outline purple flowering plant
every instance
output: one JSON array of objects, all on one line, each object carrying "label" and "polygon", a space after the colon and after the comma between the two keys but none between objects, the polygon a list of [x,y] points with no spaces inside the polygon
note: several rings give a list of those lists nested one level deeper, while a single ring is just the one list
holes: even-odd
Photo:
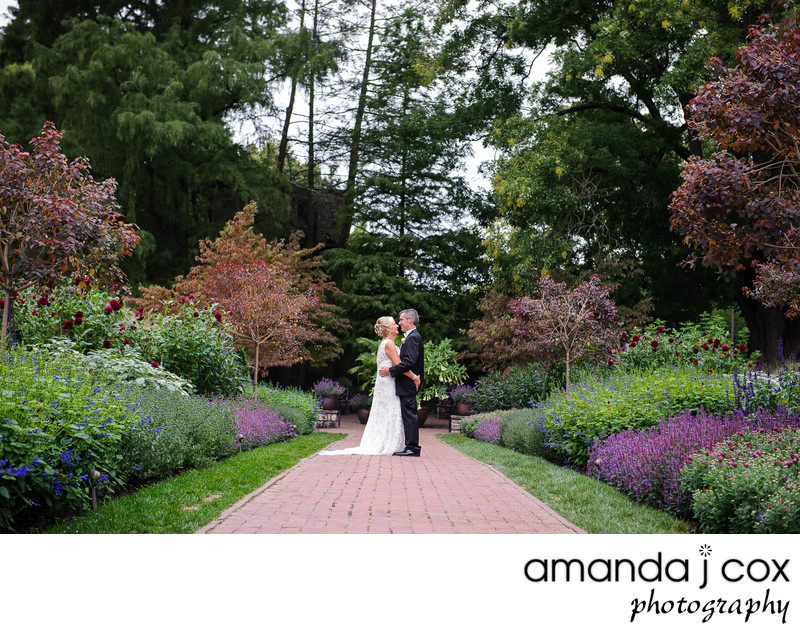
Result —
[{"label": "purple flowering plant", "polygon": [[500,443],[500,428],[501,420],[499,417],[493,416],[483,421],[478,425],[473,434],[473,438],[476,440],[499,445]]},{"label": "purple flowering plant", "polygon": [[338,397],[344,394],[346,388],[336,381],[324,377],[313,384],[312,389],[313,392],[320,397]]},{"label": "purple flowering plant", "polygon": [[456,403],[460,402],[465,403],[474,403],[476,398],[476,387],[465,384],[461,384],[454,387],[449,394],[451,399]]},{"label": "purple flowering plant", "polygon": [[656,427],[636,430],[626,429],[592,445],[589,451],[588,474],[624,492],[636,501],[685,517],[689,515],[693,489],[681,482],[681,473],[694,453],[709,448],[731,436],[750,428],[777,428],[798,426],[798,415],[784,410],[775,412],[761,411],[753,416],[747,416],[741,411],[720,415],[713,415],[701,410],[696,414],[686,411],[663,419]]},{"label": "purple flowering plant", "polygon": [[295,426],[288,422],[278,413],[271,410],[268,404],[257,399],[240,398],[232,402],[233,415],[235,420],[237,433],[236,442],[237,447],[248,449],[285,441],[295,438],[297,434]]}]

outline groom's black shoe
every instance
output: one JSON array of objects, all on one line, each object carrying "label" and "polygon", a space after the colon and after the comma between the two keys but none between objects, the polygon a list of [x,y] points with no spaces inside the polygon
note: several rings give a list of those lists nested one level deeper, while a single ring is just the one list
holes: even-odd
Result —
[{"label": "groom's black shoe", "polygon": [[420,456],[420,454],[419,453],[407,448],[408,449],[406,449],[402,451],[393,453],[393,456]]}]

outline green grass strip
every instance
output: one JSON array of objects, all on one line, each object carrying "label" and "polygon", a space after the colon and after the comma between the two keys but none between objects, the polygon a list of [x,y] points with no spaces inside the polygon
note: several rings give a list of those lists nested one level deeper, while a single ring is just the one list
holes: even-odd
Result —
[{"label": "green grass strip", "polygon": [[192,533],[210,522],[226,509],[279,474],[294,466],[297,462],[345,436],[345,434],[316,433],[238,454],[206,468],[189,471],[142,488],[130,494],[116,498],[85,514],[62,522],[49,529],[47,533],[159,533],[182,534]]},{"label": "green grass strip", "polygon": [[616,489],[572,470],[555,465],[537,457],[522,454],[500,446],[474,440],[459,434],[438,434],[443,441],[467,455],[493,467],[574,524],[593,534],[662,533],[689,533],[688,524],[664,512],[636,504]]}]

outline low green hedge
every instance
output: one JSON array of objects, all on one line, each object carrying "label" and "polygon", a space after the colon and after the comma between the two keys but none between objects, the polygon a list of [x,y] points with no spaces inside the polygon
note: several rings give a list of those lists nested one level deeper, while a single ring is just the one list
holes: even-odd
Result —
[{"label": "low green hedge", "polygon": [[141,420],[131,426],[125,435],[122,447],[126,476],[137,479],[145,479],[165,476],[177,470],[204,467],[230,455],[236,434],[236,426],[231,408],[201,396],[189,396],[176,392],[147,389],[131,389],[138,401]]},{"label": "low green hedge", "polygon": [[524,408],[505,412],[502,417],[500,426],[501,438],[500,445],[524,454],[540,457],[553,462],[558,461],[559,453],[547,445],[548,435],[538,427],[533,427],[534,419],[534,408]]},{"label": "low green hedge", "polygon": [[268,404],[273,411],[279,413],[287,421],[295,426],[299,435],[312,433],[316,427],[319,402],[315,395],[293,387],[284,387],[277,385],[258,385],[257,398]]}]

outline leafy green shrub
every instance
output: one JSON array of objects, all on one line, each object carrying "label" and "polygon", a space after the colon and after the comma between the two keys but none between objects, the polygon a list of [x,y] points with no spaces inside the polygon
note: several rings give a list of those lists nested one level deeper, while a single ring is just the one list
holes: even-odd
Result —
[{"label": "leafy green shrub", "polygon": [[187,395],[194,391],[194,385],[179,376],[167,371],[156,363],[148,363],[132,348],[121,350],[115,348],[89,351],[84,354],[76,350],[72,340],[65,338],[57,338],[41,346],[33,347],[31,353],[48,354],[82,366],[90,373],[98,377],[102,377],[106,383],[177,391]]},{"label": "leafy green shrub", "polygon": [[515,408],[529,408],[531,401],[538,401],[545,397],[549,391],[547,370],[542,365],[530,364],[524,367],[513,367],[504,372],[498,372],[492,373],[477,382],[474,410],[478,412],[489,412],[495,410],[507,410]]},{"label": "leafy green shrub", "polygon": [[692,365],[701,370],[730,373],[737,369],[747,368],[749,364],[757,363],[757,354],[748,356],[746,344],[750,332],[742,327],[736,335],[736,340],[731,340],[728,325],[722,316],[703,313],[698,323],[689,323],[677,328],[667,328],[662,321],[656,321],[643,330],[633,330],[624,346],[614,353],[609,362],[618,366],[628,368],[646,368],[653,369],[667,366]]},{"label": "leafy green shrub", "polygon": [[219,320],[223,319],[222,315],[214,309],[189,302],[179,304],[178,312],[174,314],[139,313],[140,323],[130,334],[130,340],[140,351],[146,361],[153,361],[190,381],[200,394],[230,397],[239,395],[249,383],[249,366],[242,353],[235,347],[233,336]]},{"label": "leafy green shrub", "polygon": [[734,381],[736,389],[736,407],[749,414],[762,410],[774,410],[780,408],[794,409],[800,407],[800,375],[796,367],[784,366],[782,370],[776,374],[759,369],[750,369],[734,372]]},{"label": "leafy green shrub", "polygon": [[686,411],[697,412],[702,408],[709,414],[725,413],[734,407],[733,377],[705,372],[689,366],[677,367],[663,367],[657,370],[640,369],[610,374],[605,380],[586,382],[574,385],[569,392],[563,391],[554,392],[548,399],[535,407],[534,416],[535,425],[546,433],[548,446],[559,452],[571,465],[583,468],[588,460],[588,449],[596,440],[625,430],[656,426],[663,417]]},{"label": "leafy green shrub", "polygon": [[149,389],[130,389],[131,394],[137,397],[142,418],[138,423],[131,425],[124,438],[122,449],[126,469],[131,476],[142,480],[166,475],[178,469],[203,467],[231,454],[236,436],[236,426],[233,411],[224,401],[213,401],[201,396],[188,396],[178,392],[156,391]]},{"label": "leafy green shrub", "polygon": [[0,530],[11,530],[15,522],[31,518],[42,512],[61,514],[89,507],[93,487],[98,498],[119,490],[123,485],[120,450],[123,434],[140,419],[133,399],[115,390],[99,376],[89,373],[83,364],[48,354],[34,356],[24,352],[10,351],[0,362],[0,499]]},{"label": "leafy green shrub", "polygon": [[257,397],[269,405],[272,410],[281,414],[286,421],[295,425],[298,435],[309,434],[314,431],[317,421],[317,412],[319,408],[319,401],[316,396],[296,388],[269,384],[269,385],[260,384],[258,388]]},{"label": "leafy green shrub", "polygon": [[[179,302],[174,313],[164,314],[144,313],[125,306],[123,297],[112,296],[101,290],[83,285],[62,285],[46,291],[30,289],[19,297],[15,310],[15,330],[22,344],[29,346],[42,346],[56,339],[68,339],[75,350],[83,353],[119,350],[124,356],[133,348],[149,365],[153,362],[192,383],[198,392],[208,395],[234,396],[239,394],[249,380],[248,365],[242,353],[235,348],[232,335],[224,324],[224,317],[214,309],[187,301]],[[172,311],[172,304],[167,304],[167,311]]]},{"label": "leafy green shrub", "polygon": [[558,461],[558,453],[547,445],[548,436],[542,429],[534,426],[534,410],[529,407],[515,410],[507,411],[502,414],[500,429],[500,445],[521,453],[535,456],[552,461]]},{"label": "leafy green shrub", "polygon": [[800,485],[800,470],[797,451],[800,446],[800,428],[785,428],[780,430],[747,430],[715,445],[713,449],[693,455],[681,475],[681,482],[687,490],[694,491],[692,499],[692,511],[704,532],[711,533],[800,533],[800,512],[797,505],[791,506],[791,500],[797,498]]}]

